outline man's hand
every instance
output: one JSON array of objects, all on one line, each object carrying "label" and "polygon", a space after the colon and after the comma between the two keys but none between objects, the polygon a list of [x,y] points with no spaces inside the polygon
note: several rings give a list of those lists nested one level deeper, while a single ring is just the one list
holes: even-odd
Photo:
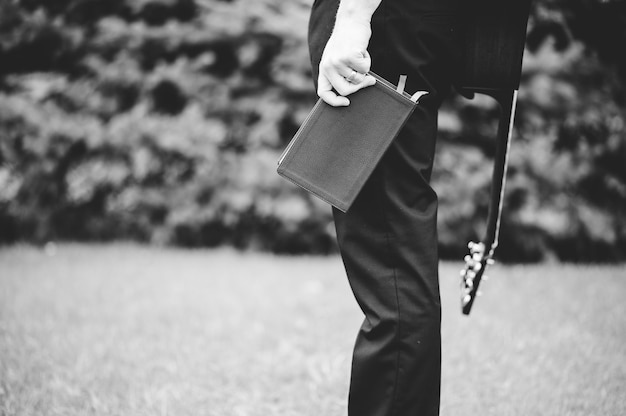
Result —
[{"label": "man's hand", "polygon": [[331,106],[347,106],[350,102],[346,96],[366,87],[374,85],[376,81],[372,76],[368,75],[371,65],[371,59],[367,49],[371,35],[370,17],[381,1],[362,1],[358,12],[348,12],[352,2],[348,0],[342,0],[333,32],[325,48],[320,62],[318,82],[318,96]]}]

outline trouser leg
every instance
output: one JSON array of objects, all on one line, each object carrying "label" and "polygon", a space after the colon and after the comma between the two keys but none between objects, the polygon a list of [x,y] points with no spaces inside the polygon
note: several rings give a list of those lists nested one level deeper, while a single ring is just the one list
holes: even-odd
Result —
[{"label": "trouser leg", "polygon": [[[370,48],[374,71],[394,82],[403,74],[408,74],[408,91],[434,87],[438,93],[424,98],[400,134],[394,141],[348,212],[333,211],[341,254],[353,293],[365,316],[355,344],[349,398],[349,416],[436,416],[439,412],[441,352],[436,219],[437,198],[429,183],[435,148],[438,106],[450,83],[448,71],[454,50],[451,19],[443,15],[420,14],[419,18],[408,16],[401,0],[384,0],[373,18]],[[315,76],[321,53],[332,28],[337,1],[317,0],[312,16],[310,38],[311,57]]]},{"label": "trouser leg", "polygon": [[440,307],[437,269],[436,196],[420,171],[430,169],[416,160],[414,153],[432,145],[425,143],[433,140],[436,110],[418,109],[419,113],[410,121],[408,126],[388,151],[348,213],[334,211],[339,247],[353,293],[366,317],[357,337],[354,350],[349,403],[349,416],[438,415],[439,402],[441,349],[440,338]]}]

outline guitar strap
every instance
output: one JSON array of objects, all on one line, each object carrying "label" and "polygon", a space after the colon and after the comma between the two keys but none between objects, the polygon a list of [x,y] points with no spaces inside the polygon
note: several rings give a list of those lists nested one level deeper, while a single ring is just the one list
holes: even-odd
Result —
[{"label": "guitar strap", "polygon": [[[506,142],[504,146],[504,151],[502,171],[494,172],[492,183],[492,188],[497,187],[496,182],[499,178],[501,182],[500,187],[500,194],[498,198],[498,203],[493,235],[492,252],[498,246],[502,213],[503,208],[504,194],[506,183],[506,179],[508,167],[510,147],[514,124],[517,100],[518,90],[514,90],[512,100],[510,112],[510,118]],[[494,253],[490,253],[490,257],[492,257]]]}]

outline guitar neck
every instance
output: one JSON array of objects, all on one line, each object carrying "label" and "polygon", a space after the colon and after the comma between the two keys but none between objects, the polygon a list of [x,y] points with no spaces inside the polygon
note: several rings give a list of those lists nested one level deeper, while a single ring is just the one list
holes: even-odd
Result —
[{"label": "guitar neck", "polygon": [[509,151],[512,135],[517,96],[517,90],[511,91],[499,91],[491,95],[498,103],[500,107],[500,113],[497,132],[491,190],[491,195],[488,213],[487,226],[483,242],[488,247],[495,249],[498,244],[500,226],[508,165],[508,159]]}]

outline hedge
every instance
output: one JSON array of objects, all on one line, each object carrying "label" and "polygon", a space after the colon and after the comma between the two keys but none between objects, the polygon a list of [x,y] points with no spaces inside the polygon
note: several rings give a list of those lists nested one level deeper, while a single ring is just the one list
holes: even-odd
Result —
[{"label": "hedge", "polygon": [[[305,37],[310,1],[267,0],[16,0],[0,4],[0,242],[45,242],[53,240],[97,241],[126,240],[190,247],[230,246],[281,253],[331,253],[336,251],[330,208],[275,175],[276,159],[315,101]],[[626,39],[624,1],[540,0],[533,2],[507,190],[499,256],[503,261],[622,261],[626,259],[626,232],[625,51],[609,51],[606,46]],[[492,100],[479,96],[472,100],[451,96],[440,113],[440,137],[432,183],[439,195],[440,250],[444,258],[457,258],[465,252],[465,243],[482,235],[486,216],[497,110]],[[605,30],[589,31],[583,21],[601,22]]]}]

